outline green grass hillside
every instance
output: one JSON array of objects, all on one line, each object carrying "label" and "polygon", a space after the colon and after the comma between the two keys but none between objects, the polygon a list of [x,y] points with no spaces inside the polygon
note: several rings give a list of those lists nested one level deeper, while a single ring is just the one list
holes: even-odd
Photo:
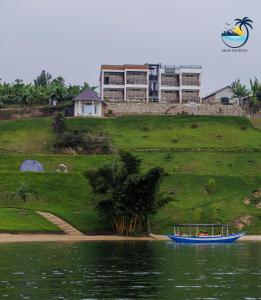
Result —
[{"label": "green grass hillside", "polygon": [[[69,129],[79,129],[86,128],[95,131],[102,131],[107,133],[112,139],[113,143],[117,148],[132,149],[176,148],[180,149],[187,148],[223,148],[227,149],[240,148],[246,148],[261,149],[260,130],[255,129],[248,119],[241,117],[222,117],[193,116],[187,117],[165,116],[125,116],[125,117],[106,119],[82,118],[74,118],[68,119],[67,124]],[[51,153],[51,141],[53,137],[51,129],[52,120],[48,118],[32,119],[0,122],[0,151],[4,153],[9,151],[14,152],[39,153]],[[191,124],[196,124],[199,128],[191,128]]]},{"label": "green grass hillside", "polygon": [[[251,225],[245,229],[251,233],[261,233],[261,210],[256,208],[254,203],[247,205],[243,203],[243,199],[251,196],[253,190],[261,190],[261,131],[255,123],[255,127],[244,117],[198,117],[194,116],[186,117],[164,116],[128,116],[117,118],[106,119],[72,118],[67,120],[67,126],[71,129],[89,128],[94,131],[102,131],[107,133],[111,138],[115,148],[124,148],[132,151],[142,159],[142,167],[143,171],[155,166],[163,166],[169,174],[162,183],[162,190],[176,194],[175,201],[164,207],[152,221],[152,228],[155,233],[168,233],[171,229],[171,224],[175,222],[209,222],[232,222],[240,217],[248,214],[252,216]],[[53,155],[51,144],[53,136],[51,129],[52,119],[43,118],[0,122],[0,213],[3,217],[0,223],[0,231],[53,231],[58,230],[48,223],[44,224],[41,217],[34,214],[33,210],[49,211],[63,218],[81,230],[88,233],[110,231],[110,225],[98,215],[92,202],[91,189],[83,174],[86,170],[98,167],[113,160],[115,156],[109,155]],[[20,182],[25,182],[38,193],[39,199],[31,200],[26,203],[25,207],[29,209],[27,220],[21,218],[18,209],[24,205],[20,200],[10,199],[9,193],[17,190]],[[25,159],[35,159],[44,164],[45,173],[19,173],[19,167]],[[215,193],[209,194],[205,192],[205,187],[209,179],[215,179],[217,185]],[[63,174],[55,172],[60,163],[68,165],[70,170],[69,174]],[[197,124],[198,128],[191,128],[191,124]]]},{"label": "green grass hillside", "polygon": [[0,232],[6,232],[4,231],[16,233],[25,232],[33,232],[31,233],[39,232],[43,233],[45,232],[60,233],[61,231],[60,229],[33,211],[29,210],[24,210],[12,208],[0,208]]},{"label": "green grass hillside", "polygon": [[[159,166],[163,167],[168,173],[175,174],[221,175],[240,176],[256,176],[261,174],[261,156],[259,152],[251,152],[247,153],[241,152],[195,152],[191,151],[181,152],[134,152],[142,161],[142,167],[144,171],[152,167]],[[18,171],[20,166],[25,159],[33,159],[37,160],[43,164],[45,171],[50,172],[55,172],[60,164],[66,164],[73,173],[78,172],[82,173],[89,169],[96,168],[101,166],[106,163],[110,163],[115,157],[111,155],[54,155],[12,154],[0,155],[0,171]]]},{"label": "green grass hillside", "polygon": [[[201,222],[213,222],[211,212],[214,204],[218,209],[216,222],[232,222],[242,215],[249,214],[253,216],[253,223],[248,229],[249,232],[261,233],[261,218],[260,213],[253,204],[247,205],[243,204],[243,199],[250,196],[255,189],[261,185],[261,177],[218,176],[196,175],[182,175],[171,175],[165,178],[162,185],[162,190],[176,194],[176,200],[168,204],[155,218],[152,222],[152,228],[155,233],[165,233],[169,231],[172,223],[177,222],[192,222],[195,208],[199,208],[202,210],[200,218]],[[7,196],[10,192],[16,190],[20,181],[28,183],[37,193],[40,199],[34,200],[29,200],[24,207],[33,210],[38,210],[49,211],[61,217],[81,230],[87,233],[108,231],[111,229],[109,225],[99,217],[93,206],[91,195],[91,190],[89,184],[81,174],[68,174],[46,173],[38,174],[14,172],[0,172],[0,207],[23,207],[22,200],[11,199]],[[205,187],[209,179],[215,179],[217,184],[216,192],[210,195],[205,192]]]}]

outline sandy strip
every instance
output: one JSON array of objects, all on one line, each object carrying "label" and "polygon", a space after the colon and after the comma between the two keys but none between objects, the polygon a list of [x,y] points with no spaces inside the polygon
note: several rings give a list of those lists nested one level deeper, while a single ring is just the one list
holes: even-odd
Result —
[{"label": "sandy strip", "polygon": [[[150,237],[126,237],[114,235],[96,235],[92,236],[82,235],[45,234],[0,234],[0,243],[6,243],[29,242],[71,242],[94,241],[169,241],[169,237],[162,235],[153,235],[152,233]],[[240,241],[261,241],[261,235],[248,235],[240,238]]]},{"label": "sandy strip", "polygon": [[128,237],[113,235],[95,235],[91,236],[85,235],[76,235],[56,234],[0,234],[0,243],[27,242],[70,242],[93,241],[145,241],[166,240],[170,240],[166,236],[140,237]]}]

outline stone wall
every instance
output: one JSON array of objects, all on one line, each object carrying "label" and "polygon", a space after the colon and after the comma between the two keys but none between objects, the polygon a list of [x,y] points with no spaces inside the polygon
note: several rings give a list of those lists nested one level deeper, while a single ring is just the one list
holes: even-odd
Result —
[{"label": "stone wall", "polygon": [[245,113],[243,109],[237,105],[206,104],[196,104],[192,105],[186,104],[174,104],[146,102],[126,102],[118,101],[120,102],[112,101],[114,102],[106,101],[107,107],[106,112],[111,112],[115,115],[138,114],[167,114],[176,115],[180,114],[199,115],[244,115]]}]

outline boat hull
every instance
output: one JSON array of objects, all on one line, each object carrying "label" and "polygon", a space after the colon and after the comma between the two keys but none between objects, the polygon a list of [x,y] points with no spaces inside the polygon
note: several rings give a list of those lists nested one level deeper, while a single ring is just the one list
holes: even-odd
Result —
[{"label": "boat hull", "polygon": [[238,234],[233,234],[226,236],[215,236],[191,237],[185,237],[174,235],[169,235],[169,238],[176,242],[177,243],[187,243],[192,244],[190,243],[200,244],[205,243],[203,244],[209,243],[213,244],[214,243],[231,243],[235,241],[244,235],[246,234],[244,233],[236,233]]}]

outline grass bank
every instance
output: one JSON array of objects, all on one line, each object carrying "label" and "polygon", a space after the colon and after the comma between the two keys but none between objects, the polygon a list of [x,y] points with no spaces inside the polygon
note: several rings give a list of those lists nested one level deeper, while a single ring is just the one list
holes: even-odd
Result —
[{"label": "grass bank", "polygon": [[9,208],[0,208],[0,232],[13,232],[11,233],[21,232],[44,233],[44,232],[55,233],[62,232],[59,228],[42,217],[33,211],[27,210],[22,211],[21,209]]},{"label": "grass bank", "polygon": [[[254,152],[247,153],[243,152],[195,152],[188,151],[184,152],[134,152],[142,161],[142,169],[145,170],[157,166],[162,166],[169,174],[219,175],[238,176],[256,176],[261,174],[261,157],[260,153]],[[74,173],[77,172],[82,173],[89,169],[97,168],[106,163],[110,163],[116,156],[106,155],[76,155],[72,156],[66,155],[47,155],[43,154],[39,155],[29,154],[25,155],[21,154],[6,154],[4,155],[0,155],[0,172],[13,171],[18,171],[20,166],[25,159],[33,159],[37,160],[43,164],[45,171],[50,172],[55,172],[60,164],[65,164],[69,167],[69,171]]]},{"label": "grass bank", "polygon": [[[86,128],[95,131],[102,131],[107,133],[112,139],[113,143],[116,148],[131,149],[170,148],[186,149],[194,148],[223,148],[227,149],[238,148],[244,148],[261,149],[260,137],[261,133],[259,129],[253,127],[252,123],[247,119],[243,117],[207,116],[191,116],[187,117],[167,116],[126,116],[124,117],[105,119],[83,118],[73,118],[67,119],[67,127],[70,129],[81,129]],[[51,129],[52,119],[48,118],[42,118],[40,119],[13,120],[0,122],[0,150],[4,153],[9,152],[44,153],[51,153],[51,143],[53,136]],[[196,125],[196,128],[192,128],[192,124]]]},{"label": "grass bank", "polygon": [[[232,222],[243,215],[252,214],[252,222],[250,227],[245,229],[250,233],[261,234],[261,218],[260,211],[253,204],[247,205],[243,203],[243,199],[252,195],[252,191],[261,187],[261,177],[217,176],[176,174],[168,176],[164,179],[162,186],[162,190],[175,194],[176,200],[170,203],[159,212],[152,222],[152,229],[154,233],[168,233],[171,229],[171,225],[176,222],[212,222]],[[32,199],[26,203],[25,207],[29,209],[48,211],[53,213],[61,217],[82,231],[88,233],[100,233],[111,230],[110,226],[104,219],[99,216],[94,208],[90,186],[85,178],[80,174],[67,174],[47,173],[39,174],[12,172],[0,172],[0,207],[22,207],[23,203],[20,200],[8,198],[8,193],[17,189],[20,180],[27,182],[39,195],[39,199]],[[217,185],[215,193],[209,194],[205,192],[205,187],[209,179],[215,179]]]}]

